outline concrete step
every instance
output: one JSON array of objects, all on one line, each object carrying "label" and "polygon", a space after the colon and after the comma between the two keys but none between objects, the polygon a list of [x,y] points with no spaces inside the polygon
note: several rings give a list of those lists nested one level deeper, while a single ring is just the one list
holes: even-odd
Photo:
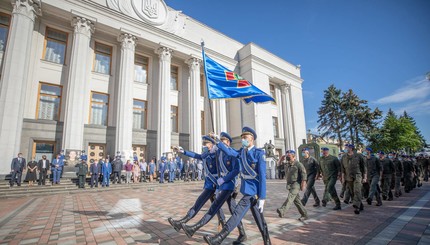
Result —
[{"label": "concrete step", "polygon": [[19,187],[15,186],[11,188],[5,185],[1,186],[0,191],[0,199],[5,198],[14,198],[30,196],[40,196],[58,194],[71,194],[85,192],[96,192],[113,190],[134,189],[141,189],[148,188],[148,192],[156,188],[161,188],[171,186],[190,185],[194,185],[199,186],[203,185],[203,181],[188,182],[178,181],[179,182],[171,183],[160,184],[157,182],[150,183],[144,182],[145,183],[117,184],[112,184],[108,187],[101,187],[100,183],[98,187],[91,188],[87,184],[85,189],[78,188],[75,184],[71,182],[52,186],[48,185],[42,186],[36,186],[28,187],[26,184]]}]

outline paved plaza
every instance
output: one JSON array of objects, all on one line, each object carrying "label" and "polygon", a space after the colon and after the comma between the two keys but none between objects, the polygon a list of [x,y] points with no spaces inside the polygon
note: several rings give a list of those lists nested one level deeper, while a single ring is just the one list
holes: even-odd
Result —
[{"label": "paved plaza", "polygon": [[[203,182],[185,183],[140,185],[136,188],[109,191],[81,190],[76,193],[4,199],[0,199],[0,244],[170,244],[204,244],[203,235],[214,234],[217,228],[217,220],[213,219],[190,239],[182,232],[176,232],[167,221],[168,217],[180,218],[186,213],[200,193]],[[331,211],[335,203],[330,203],[325,207],[313,207],[313,198],[308,201],[307,207],[310,218],[304,223],[297,220],[300,215],[294,205],[286,214],[286,218],[278,218],[275,210],[284,202],[287,193],[284,180],[268,180],[267,200],[264,212],[269,228],[272,244],[430,244],[430,184],[426,183],[421,187],[390,202],[385,201],[381,207],[365,205],[365,210],[359,215],[354,215],[352,206],[342,203],[342,211]],[[250,212],[244,218],[248,239],[244,244],[263,244]],[[210,208],[208,203],[203,209],[189,224],[195,223]],[[223,243],[230,244],[236,239],[238,233],[235,229]],[[316,188],[321,198],[323,189],[322,181],[318,180]],[[229,216],[228,208],[224,206],[224,212]]]}]

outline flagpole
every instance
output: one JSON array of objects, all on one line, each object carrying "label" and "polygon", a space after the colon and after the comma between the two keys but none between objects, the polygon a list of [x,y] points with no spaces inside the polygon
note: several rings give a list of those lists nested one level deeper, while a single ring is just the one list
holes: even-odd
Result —
[{"label": "flagpole", "polygon": [[212,104],[210,99],[209,98],[209,90],[208,92],[209,87],[207,83],[208,83],[206,71],[206,64],[205,57],[204,46],[204,42],[202,38],[201,42],[202,54],[204,69],[204,73],[206,84],[206,90],[208,102],[209,103],[210,115],[212,130],[214,133],[218,133],[220,132],[215,132],[214,122],[213,118],[214,116],[212,110]]}]

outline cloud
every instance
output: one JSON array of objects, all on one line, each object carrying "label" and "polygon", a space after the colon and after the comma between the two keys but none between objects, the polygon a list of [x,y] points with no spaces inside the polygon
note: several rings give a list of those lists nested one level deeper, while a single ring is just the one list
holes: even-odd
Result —
[{"label": "cloud", "polygon": [[430,115],[430,100],[425,100],[423,101],[419,101],[403,106],[399,108],[394,109],[394,111],[397,115],[401,115],[405,110],[408,114],[412,114],[416,116],[419,115]]},{"label": "cloud", "polygon": [[379,99],[374,103],[381,104],[386,104],[406,102],[412,100],[423,99],[430,95],[430,81],[429,81],[421,76],[416,78],[411,81],[407,82],[405,86],[397,90],[392,94],[388,96]]}]

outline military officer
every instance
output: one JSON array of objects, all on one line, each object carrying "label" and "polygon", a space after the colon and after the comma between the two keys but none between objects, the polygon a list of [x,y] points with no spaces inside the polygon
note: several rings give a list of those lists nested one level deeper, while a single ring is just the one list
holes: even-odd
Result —
[{"label": "military officer", "polygon": [[322,206],[325,207],[330,199],[330,196],[334,200],[335,204],[334,210],[340,210],[341,208],[340,200],[337,194],[335,186],[337,179],[341,177],[340,163],[338,158],[329,154],[329,148],[325,147],[321,147],[322,155],[320,159],[320,163],[319,165],[320,169],[320,173],[322,174],[323,181],[325,185],[324,193],[322,202]]},{"label": "military officer", "polygon": [[300,222],[308,219],[307,211],[306,210],[300,199],[299,191],[302,191],[306,189],[307,175],[306,169],[301,162],[296,159],[296,152],[293,150],[287,150],[286,153],[286,157],[287,163],[285,169],[287,185],[286,187],[289,192],[286,200],[281,207],[277,209],[278,216],[281,218],[284,217],[285,212],[288,211],[292,204],[294,203],[298,210],[301,215],[299,218]]},{"label": "military officer", "polygon": [[251,209],[252,214],[263,238],[264,244],[271,244],[267,225],[264,218],[263,212],[266,195],[266,166],[264,150],[256,148],[254,141],[258,138],[256,133],[251,127],[244,127],[241,134],[242,142],[242,148],[235,150],[223,144],[218,143],[218,146],[226,155],[238,158],[240,166],[241,187],[240,191],[244,195],[237,205],[232,215],[223,228],[218,234],[213,237],[206,235],[204,236],[204,240],[209,244],[221,244],[222,242],[234,228],[238,226],[240,222],[249,209]]},{"label": "military officer", "polygon": [[413,182],[413,177],[415,173],[415,169],[412,161],[410,157],[406,155],[403,155],[402,158],[403,158],[404,176],[404,188],[406,193],[408,193],[412,190]]},{"label": "military officer", "polygon": [[78,182],[79,188],[85,188],[86,175],[88,171],[88,166],[85,160],[81,160],[75,167],[77,167]]},{"label": "military officer", "polygon": [[402,195],[401,188],[401,180],[403,176],[403,164],[397,156],[397,154],[393,152],[389,153],[389,158],[393,160],[393,162],[395,170],[395,180],[394,178],[395,184],[395,193],[395,197],[399,197]]},{"label": "military officer", "polygon": [[[182,223],[182,227],[188,237],[192,237],[195,232],[209,222],[213,217],[221,208],[223,204],[227,201],[230,212],[233,214],[236,204],[235,197],[237,196],[236,185],[236,177],[239,172],[239,163],[237,157],[228,156],[219,149],[217,149],[216,156],[218,161],[220,176],[217,180],[217,185],[218,183],[220,193],[217,195],[215,200],[212,204],[207,213],[203,216],[201,220],[194,225],[188,226]],[[222,132],[220,135],[220,140],[217,135],[213,134],[211,136],[216,139],[217,144],[214,147],[218,148],[218,144],[224,144],[229,147],[231,146],[232,139],[228,133]],[[237,240],[232,243],[234,244],[240,244],[247,239],[242,222],[241,221],[237,227],[239,231],[239,236]]]},{"label": "military officer", "polygon": [[382,168],[382,177],[381,181],[382,189],[382,196],[383,200],[385,200],[392,201],[393,199],[393,195],[391,189],[391,183],[393,174],[395,174],[395,170],[393,162],[385,156],[385,152],[381,151],[378,152]]},{"label": "military officer", "polygon": [[375,195],[377,203],[376,206],[380,206],[382,205],[381,196],[378,186],[382,170],[381,164],[378,158],[377,158],[373,155],[372,154],[372,148],[368,147],[367,147],[363,153],[365,157],[366,164],[367,168],[367,174],[368,178],[367,185],[362,184],[364,185],[362,186],[366,186],[367,190],[368,196],[366,200],[369,205],[373,204],[372,203],[373,198]]},{"label": "military officer", "polygon": [[424,171],[423,171],[425,163],[426,163],[426,159],[425,159],[423,154],[420,154],[417,158],[417,165],[416,163],[417,169],[416,167],[417,173],[417,186],[420,187],[422,186],[422,181],[424,177]]},{"label": "military officer", "polygon": [[[180,146],[174,147],[174,150],[179,152],[187,156],[195,159],[204,161],[205,175],[206,177],[204,182],[203,191],[197,199],[195,203],[189,210],[185,216],[179,220],[173,220],[172,218],[168,218],[169,222],[177,232],[182,228],[182,223],[186,223],[194,217],[208,200],[215,201],[214,195],[218,187],[217,180],[219,174],[218,169],[216,156],[215,154],[217,150],[215,146],[215,142],[214,139],[206,135],[202,137],[203,144],[202,153],[200,154],[190,151],[186,151]],[[218,215],[219,223],[223,223],[225,219],[222,209],[217,212]]]},{"label": "military officer", "polygon": [[348,152],[342,156],[341,162],[342,180],[344,180],[349,191],[353,201],[354,213],[359,214],[364,208],[362,202],[362,183],[367,181],[367,170],[366,165],[362,156],[354,151],[356,147],[352,144],[346,144],[345,150]]},{"label": "military officer", "polygon": [[303,206],[306,206],[307,201],[311,194],[312,194],[315,202],[313,206],[315,207],[319,207],[320,205],[320,200],[316,192],[314,185],[319,175],[319,163],[314,157],[310,156],[309,149],[305,147],[302,151],[303,161],[303,166],[305,167],[307,175],[307,182],[306,189],[301,200]]}]

